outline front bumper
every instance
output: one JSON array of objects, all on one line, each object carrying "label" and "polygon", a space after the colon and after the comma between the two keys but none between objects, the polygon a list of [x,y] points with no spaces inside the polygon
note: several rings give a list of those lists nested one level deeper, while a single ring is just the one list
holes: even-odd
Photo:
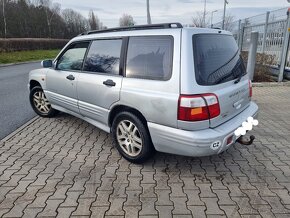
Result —
[{"label": "front bumper", "polygon": [[[249,106],[242,112],[230,120],[219,126],[215,128],[195,131],[187,131],[179,129],[169,127],[153,123],[148,122],[148,126],[154,146],[157,151],[174,154],[188,156],[207,156],[221,153],[230,147],[237,139],[234,134],[234,131],[241,126],[243,122],[247,120],[248,117],[252,117],[256,118],[258,111],[258,106],[252,101]],[[233,135],[233,142],[227,145],[227,138]],[[213,149],[213,145],[217,143],[219,144],[218,148]]]}]

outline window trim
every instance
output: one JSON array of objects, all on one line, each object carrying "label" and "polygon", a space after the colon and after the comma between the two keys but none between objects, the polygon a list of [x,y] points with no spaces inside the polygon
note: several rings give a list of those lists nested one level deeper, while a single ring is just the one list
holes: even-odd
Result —
[{"label": "window trim", "polygon": [[126,77],[126,67],[127,57],[129,41],[129,37],[127,36],[128,37],[123,37],[123,42],[121,50],[120,65],[120,75],[124,77]]},{"label": "window trim", "polygon": [[[53,68],[57,71],[74,72],[81,72],[83,68],[83,65],[89,46],[90,48],[91,40],[83,40],[81,41],[75,41],[66,46],[66,47],[57,57],[55,61],[55,68]],[[86,43],[87,41],[88,45],[88,46],[84,55],[83,63],[82,64],[82,68],[79,70],[64,70],[58,69],[58,64],[60,63],[58,63],[60,59],[72,46],[73,45],[81,43]]]},{"label": "window trim", "polygon": [[[91,39],[90,42],[89,46],[86,52],[82,67],[81,71],[79,72],[82,73],[97,75],[101,75],[116,76],[122,76],[121,71],[121,66],[123,61],[122,60],[123,56],[122,58],[123,51],[124,39],[125,38],[127,37],[103,37],[105,38],[101,38]],[[101,40],[121,40],[121,46],[120,55],[119,70],[119,74],[105,73],[99,72],[85,71],[84,69],[85,61],[90,50],[92,43],[96,41],[100,41]]]},{"label": "window trim", "polygon": [[[130,36],[126,38],[128,38],[126,50],[126,54],[124,58],[124,77],[129,78],[144,80],[164,81],[168,81],[172,78],[173,70],[174,51],[174,37],[171,35],[141,35],[139,36]],[[142,38],[140,37],[144,38],[159,37],[167,37],[170,39],[171,47],[171,60],[170,64],[169,73],[168,77],[162,79],[150,77],[142,78],[134,76],[128,77],[126,74],[127,65],[129,46],[130,38]]]}]

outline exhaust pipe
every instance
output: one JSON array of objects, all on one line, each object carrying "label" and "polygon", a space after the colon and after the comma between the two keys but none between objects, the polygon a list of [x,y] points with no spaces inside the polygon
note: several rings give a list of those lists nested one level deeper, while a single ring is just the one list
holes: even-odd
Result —
[{"label": "exhaust pipe", "polygon": [[245,139],[245,137],[243,136],[239,137],[237,141],[239,143],[243,145],[251,145],[255,139],[255,137],[256,136],[252,135],[251,134],[250,139]]}]

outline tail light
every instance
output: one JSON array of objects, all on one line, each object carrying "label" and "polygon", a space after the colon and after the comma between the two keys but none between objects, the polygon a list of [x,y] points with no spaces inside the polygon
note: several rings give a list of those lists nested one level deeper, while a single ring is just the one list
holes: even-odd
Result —
[{"label": "tail light", "polygon": [[186,95],[181,95],[179,99],[178,114],[178,120],[185,121],[199,121],[211,119],[216,117],[220,115],[220,108],[217,96],[213,94],[203,94],[199,95],[194,95],[190,96]]},{"label": "tail light", "polygon": [[250,79],[249,82],[249,96],[251,99],[253,91],[252,90],[252,83]]}]

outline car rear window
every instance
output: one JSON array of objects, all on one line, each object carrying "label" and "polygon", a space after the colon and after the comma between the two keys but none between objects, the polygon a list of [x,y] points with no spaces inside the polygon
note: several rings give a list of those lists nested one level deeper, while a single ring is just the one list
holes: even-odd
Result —
[{"label": "car rear window", "polygon": [[127,57],[126,72],[126,77],[157,80],[167,80],[171,78],[173,51],[173,36],[143,36],[141,37],[130,37],[129,41]]},{"label": "car rear window", "polygon": [[199,85],[214,85],[224,83],[240,77],[246,74],[246,70],[242,60],[240,56],[238,47],[236,42],[233,37],[229,35],[211,34],[199,34],[193,36],[193,48],[195,68],[196,80]]}]

